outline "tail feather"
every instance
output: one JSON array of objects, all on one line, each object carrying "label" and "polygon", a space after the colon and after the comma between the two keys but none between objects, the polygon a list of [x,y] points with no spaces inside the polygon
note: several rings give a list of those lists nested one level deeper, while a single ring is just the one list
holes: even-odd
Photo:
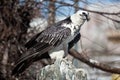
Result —
[{"label": "tail feather", "polygon": [[26,61],[23,61],[15,66],[15,67],[12,72],[12,75],[19,76],[19,74],[25,71],[32,63],[32,61],[28,60],[24,60]]},{"label": "tail feather", "polygon": [[17,76],[19,76],[19,74],[25,71],[33,62],[43,59],[50,59],[50,57],[48,53],[45,53],[40,56],[38,56],[34,57],[36,56],[27,58],[25,60],[21,60],[17,63],[15,67],[12,71],[12,75]]}]

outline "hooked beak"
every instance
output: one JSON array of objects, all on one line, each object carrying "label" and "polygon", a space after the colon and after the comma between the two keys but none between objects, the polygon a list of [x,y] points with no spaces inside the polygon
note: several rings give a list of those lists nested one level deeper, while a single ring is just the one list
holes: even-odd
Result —
[{"label": "hooked beak", "polygon": [[83,13],[84,17],[85,16],[87,21],[91,20],[90,19],[89,14]]}]

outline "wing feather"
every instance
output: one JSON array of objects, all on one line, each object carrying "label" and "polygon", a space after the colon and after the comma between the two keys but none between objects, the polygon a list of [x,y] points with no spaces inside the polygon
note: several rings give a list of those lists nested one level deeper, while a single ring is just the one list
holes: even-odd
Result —
[{"label": "wing feather", "polygon": [[[70,29],[69,28],[61,27],[57,28],[59,27],[53,27],[52,29],[52,27],[44,31],[40,34],[38,34],[40,35],[35,38],[37,39],[33,38],[35,39],[32,38],[35,43],[36,40],[37,43],[32,46],[31,45],[31,49],[30,47],[27,52],[22,56],[21,57],[18,61],[17,64],[18,64],[25,60],[29,58],[34,57],[39,55],[39,56],[43,54],[56,47],[57,46],[59,46],[63,41],[64,40],[69,36],[70,36]],[[31,42],[33,41],[31,40],[26,44],[30,43],[33,44]]]},{"label": "wing feather", "polygon": [[[49,54],[48,56],[48,51],[56,47],[57,46],[59,46],[66,38],[67,40],[68,35],[69,37],[71,33],[71,30],[70,29],[60,25],[64,24],[62,23],[67,23],[67,24],[71,22],[70,17],[66,18],[65,20],[61,21],[56,24],[52,25],[54,26],[49,27],[41,32],[37,34],[26,43],[25,46],[27,49],[27,50],[21,57],[17,62],[15,67],[12,72],[13,74],[13,75],[21,73],[33,62],[39,59],[46,58],[44,57],[50,58]],[[46,56],[43,56],[44,55]]]},{"label": "wing feather", "polygon": [[37,34],[30,39],[24,46],[28,49],[35,45],[36,45],[37,42],[36,39],[41,33],[39,33]]}]

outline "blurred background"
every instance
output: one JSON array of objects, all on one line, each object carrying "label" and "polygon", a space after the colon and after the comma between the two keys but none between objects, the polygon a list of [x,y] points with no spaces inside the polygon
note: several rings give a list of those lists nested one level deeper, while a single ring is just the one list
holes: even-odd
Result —
[{"label": "blurred background", "polygon": [[[79,9],[88,11],[90,14],[90,21],[85,23],[82,27],[80,32],[81,34],[81,39],[75,48],[80,52],[85,52],[87,56],[91,57],[91,58],[103,63],[104,63],[113,67],[119,67],[120,65],[120,0],[0,0],[0,80],[16,80],[14,77],[11,77],[11,72],[14,66],[15,66],[15,61],[23,54],[23,47],[26,42],[35,34],[41,31],[47,27],[47,26],[64,19],[79,10]],[[99,70],[95,68],[90,67],[87,65],[75,59],[74,60],[74,64],[76,67],[83,68],[85,69],[88,75],[88,80],[111,80],[114,76],[116,77],[114,80],[120,80],[118,77],[120,77],[120,75],[119,74],[117,78],[114,74],[113,74]],[[32,64],[17,80],[36,80],[38,78],[36,77],[39,73],[39,71],[42,66],[41,60]]]}]

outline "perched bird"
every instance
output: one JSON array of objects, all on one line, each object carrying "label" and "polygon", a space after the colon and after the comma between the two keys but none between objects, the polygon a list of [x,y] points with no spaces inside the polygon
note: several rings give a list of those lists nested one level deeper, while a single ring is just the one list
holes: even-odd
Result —
[{"label": "perched bird", "polygon": [[27,50],[20,58],[16,64],[16,65],[12,72],[12,75],[17,75],[21,73],[27,68],[34,62],[41,59],[49,59],[47,58],[54,59],[60,59],[64,57],[68,54],[68,50],[74,46],[74,44],[75,44],[79,41],[80,37],[80,30],[81,26],[85,23],[84,22],[89,20],[89,15],[87,11],[83,11],[81,10],[79,11],[78,11],[74,14],[63,20],[54,24],[53,25],[46,28],[46,29],[32,37],[25,45],[25,46],[27,49]]}]

